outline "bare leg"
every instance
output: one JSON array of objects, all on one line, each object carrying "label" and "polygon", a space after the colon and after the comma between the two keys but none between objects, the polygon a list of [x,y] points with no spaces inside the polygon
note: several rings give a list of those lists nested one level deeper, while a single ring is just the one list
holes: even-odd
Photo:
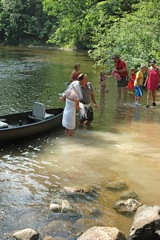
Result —
[{"label": "bare leg", "polygon": [[140,96],[138,98],[137,96],[137,101],[139,104],[141,97]]},{"label": "bare leg", "polygon": [[147,95],[147,104],[148,106],[150,102],[151,90],[148,90]]},{"label": "bare leg", "polygon": [[121,87],[118,87],[118,97],[120,100],[121,96]]},{"label": "bare leg", "polygon": [[104,85],[103,90],[103,98],[105,98],[106,91],[106,87]]},{"label": "bare leg", "polygon": [[127,87],[124,87],[123,90],[124,98],[126,98],[127,92]]},{"label": "bare leg", "polygon": [[153,99],[153,103],[157,102],[156,101],[156,90],[153,90],[152,93]]},{"label": "bare leg", "polygon": [[65,135],[68,136],[72,136],[73,134],[73,130],[67,129],[66,130]]}]

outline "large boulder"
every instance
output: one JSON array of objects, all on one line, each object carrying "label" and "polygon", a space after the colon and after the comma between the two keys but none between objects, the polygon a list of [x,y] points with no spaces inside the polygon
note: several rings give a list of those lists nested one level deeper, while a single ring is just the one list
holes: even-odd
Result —
[{"label": "large boulder", "polygon": [[113,227],[93,227],[89,229],[85,232],[79,237],[78,238],[77,240],[126,240],[126,239],[123,233],[120,232],[117,228]]},{"label": "large boulder", "polygon": [[148,206],[144,205],[140,207],[139,207],[136,212],[133,220],[129,235],[128,240],[142,240],[140,239],[147,240],[159,240],[160,238],[160,206],[155,205],[153,206]]}]

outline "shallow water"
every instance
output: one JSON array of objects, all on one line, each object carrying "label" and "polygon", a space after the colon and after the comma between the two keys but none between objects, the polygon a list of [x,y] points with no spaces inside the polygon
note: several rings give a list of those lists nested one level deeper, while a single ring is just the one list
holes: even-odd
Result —
[{"label": "shallow water", "polygon": [[146,91],[142,100],[142,106],[136,107],[127,99],[117,100],[116,83],[114,79],[108,79],[107,83],[109,91],[104,102],[100,101],[99,94],[98,78],[99,72],[92,69],[93,64],[85,53],[81,53],[38,49],[8,48],[0,48],[0,71],[1,115],[30,109],[34,100],[43,101],[46,106],[62,106],[58,98],[58,93],[63,91],[65,87],[64,83],[69,80],[69,75],[75,62],[80,62],[82,71],[87,73],[93,85],[99,108],[98,110],[94,110],[94,119],[91,129],[77,127],[72,138],[64,137],[64,128],[32,138],[18,142],[1,146],[0,159],[0,200],[1,204],[0,213],[1,224],[0,233],[0,239],[9,239],[8,235],[13,231],[30,227],[36,230],[43,228],[50,220],[48,209],[50,203],[56,196],[60,196],[64,186],[95,187],[98,194],[95,198],[90,198],[75,202],[75,206],[82,211],[84,218],[89,216],[93,209],[99,209],[102,214],[97,218],[108,226],[118,227],[127,237],[132,221],[132,216],[118,214],[112,207],[123,191],[113,192],[106,189],[107,183],[116,180],[122,180],[126,182],[129,190],[135,191],[138,195],[141,203],[150,205],[159,204],[160,194],[159,188],[160,176],[160,162],[159,153],[160,131],[159,125],[160,113],[160,94],[157,92],[157,107],[145,109]]}]

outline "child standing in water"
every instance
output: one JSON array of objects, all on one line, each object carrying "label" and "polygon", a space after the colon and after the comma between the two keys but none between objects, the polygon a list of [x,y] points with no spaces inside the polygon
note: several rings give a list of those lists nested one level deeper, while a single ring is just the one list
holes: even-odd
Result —
[{"label": "child standing in water", "polygon": [[101,71],[100,74],[99,82],[100,84],[100,88],[101,98],[105,98],[106,88],[106,79],[107,77],[105,72],[103,71]]},{"label": "child standing in water", "polygon": [[141,97],[143,94],[142,87],[144,79],[143,73],[146,71],[146,66],[143,64],[142,64],[139,71],[137,72],[135,82],[134,80],[135,95],[135,105],[137,106],[141,105],[140,102]]},{"label": "child standing in water", "polygon": [[78,77],[80,73],[80,64],[78,63],[74,65],[74,69],[71,73],[70,78],[70,82],[72,82],[79,79],[78,78]]},{"label": "child standing in water", "polygon": [[130,73],[128,81],[128,92],[130,96],[130,100],[134,100],[135,96],[134,95],[134,83],[136,76],[135,72],[135,68],[133,67],[131,68],[130,69]]}]

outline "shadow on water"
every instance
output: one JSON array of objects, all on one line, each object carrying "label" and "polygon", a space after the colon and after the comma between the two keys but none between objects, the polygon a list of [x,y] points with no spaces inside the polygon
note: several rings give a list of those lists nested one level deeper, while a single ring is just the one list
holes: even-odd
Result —
[{"label": "shadow on water", "polygon": [[[127,235],[132,221],[133,216],[118,214],[112,207],[115,202],[125,190],[117,192],[110,191],[105,187],[109,183],[116,180],[123,180],[127,185],[127,190],[135,191],[139,195],[140,202],[151,205],[157,204],[160,197],[159,188],[160,175],[159,150],[160,132],[159,128],[160,110],[160,96],[157,94],[157,107],[145,109],[146,91],[142,100],[142,106],[136,107],[128,100],[117,100],[116,82],[112,79],[107,80],[107,88],[109,89],[103,102],[99,98],[99,73],[92,69],[93,64],[84,53],[57,51],[21,49],[17,48],[0,48],[0,73],[2,77],[0,81],[1,105],[1,115],[30,109],[34,101],[43,101],[47,107],[62,106],[58,98],[58,93],[63,91],[65,87],[64,83],[68,80],[71,71],[75,62],[81,62],[82,71],[87,73],[93,85],[99,108],[94,110],[94,120],[90,129],[77,127],[72,138],[65,137],[63,128],[48,133],[12,143],[1,145],[0,154],[0,200],[1,204],[0,213],[1,226],[0,233],[0,239],[9,239],[8,235],[15,231],[30,227],[43,233],[47,225],[54,220],[61,220],[76,223],[77,219],[96,219],[108,226],[116,226]],[[49,211],[49,205],[55,198],[68,199],[77,210],[78,214],[54,214]],[[74,197],[64,196],[63,191],[64,187],[74,187],[76,186],[95,189],[91,194],[84,197]]]}]

